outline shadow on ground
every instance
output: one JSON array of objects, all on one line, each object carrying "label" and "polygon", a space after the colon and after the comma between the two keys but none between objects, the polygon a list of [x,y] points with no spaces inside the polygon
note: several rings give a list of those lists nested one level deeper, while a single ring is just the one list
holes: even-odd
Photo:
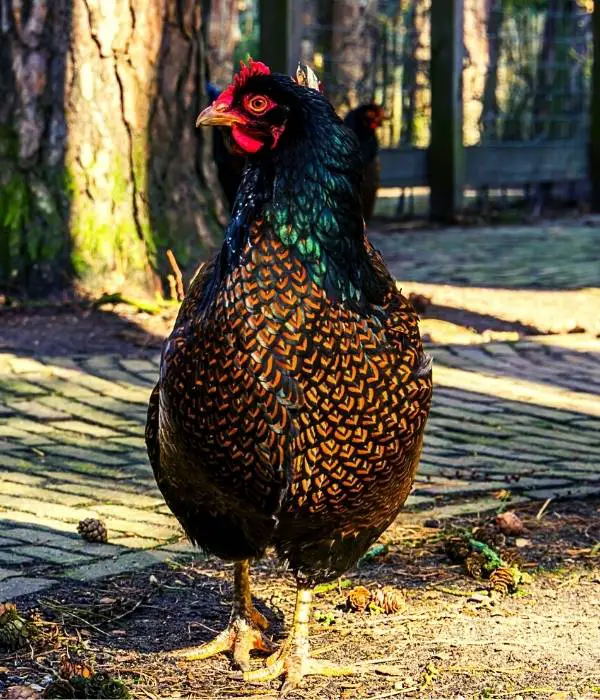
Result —
[{"label": "shadow on ground", "polygon": [[123,304],[118,306],[118,311],[101,309],[86,305],[66,304],[61,306],[21,307],[13,309],[0,307],[0,352],[11,352],[26,356],[37,355],[71,357],[75,355],[113,353],[123,356],[145,356],[149,353],[159,352],[165,337],[169,331],[175,311],[169,311],[162,315],[145,313]]}]

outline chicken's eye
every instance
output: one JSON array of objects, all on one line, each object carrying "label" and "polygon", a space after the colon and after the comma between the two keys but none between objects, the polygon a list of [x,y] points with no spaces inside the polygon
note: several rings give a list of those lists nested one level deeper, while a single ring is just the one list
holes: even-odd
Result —
[{"label": "chicken's eye", "polygon": [[244,102],[245,102],[244,106],[250,111],[254,114],[258,115],[262,114],[266,112],[270,105],[270,101],[267,97],[260,95],[256,95],[252,96],[247,96]]}]

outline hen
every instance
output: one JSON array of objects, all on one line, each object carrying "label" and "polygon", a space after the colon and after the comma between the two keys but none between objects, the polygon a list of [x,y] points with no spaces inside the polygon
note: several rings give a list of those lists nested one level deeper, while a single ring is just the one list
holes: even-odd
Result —
[{"label": "hen", "polygon": [[363,217],[367,224],[372,218],[381,177],[381,168],[379,154],[379,144],[376,131],[381,125],[385,117],[384,108],[374,103],[369,103],[362,105],[348,113],[344,120],[344,124],[355,132],[359,141],[363,162],[363,183],[361,191]]},{"label": "hen", "polygon": [[[417,467],[431,398],[431,361],[423,351],[415,311],[397,289],[381,258],[365,238],[360,206],[361,160],[358,142],[321,94],[267,68],[263,63],[250,61],[235,77],[233,83],[198,117],[198,124],[227,128],[236,147],[247,154],[247,163],[220,255],[196,274],[163,350],[159,381],[151,395],[146,434],[149,456],[159,488],[191,540],[203,549],[235,564],[233,611],[228,628],[209,643],[179,654],[191,660],[230,650],[248,681],[263,681],[286,675],[286,684],[293,687],[304,675],[350,673],[353,669],[310,658],[308,636],[312,590],[316,583],[336,578],[353,565],[394,519],[409,493]],[[248,561],[261,557],[270,545],[297,578],[297,597],[293,624],[288,640],[262,669],[249,671],[250,649],[271,650],[264,619],[251,604]]]}]

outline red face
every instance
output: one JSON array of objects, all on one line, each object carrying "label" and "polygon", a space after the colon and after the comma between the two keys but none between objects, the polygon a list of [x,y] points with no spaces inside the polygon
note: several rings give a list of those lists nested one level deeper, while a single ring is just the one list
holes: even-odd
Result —
[{"label": "red face", "polygon": [[375,130],[381,126],[385,118],[385,113],[382,107],[373,103],[365,113],[365,119],[370,129]]},{"label": "red face", "polygon": [[266,94],[251,91],[247,81],[254,76],[270,75],[270,69],[264,64],[250,59],[247,66],[242,63],[241,71],[235,76],[231,85],[208,107],[199,115],[196,126],[211,125],[230,128],[234,150],[244,155],[256,153],[265,147],[275,148],[285,128],[285,120],[282,120],[278,109],[276,114],[277,103]]}]

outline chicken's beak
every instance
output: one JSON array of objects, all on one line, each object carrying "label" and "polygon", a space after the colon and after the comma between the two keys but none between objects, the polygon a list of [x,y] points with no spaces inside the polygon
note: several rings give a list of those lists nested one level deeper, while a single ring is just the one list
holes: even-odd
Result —
[{"label": "chicken's beak", "polygon": [[244,122],[241,116],[229,110],[227,104],[216,102],[204,109],[199,115],[196,122],[196,127],[205,126],[231,126]]}]

